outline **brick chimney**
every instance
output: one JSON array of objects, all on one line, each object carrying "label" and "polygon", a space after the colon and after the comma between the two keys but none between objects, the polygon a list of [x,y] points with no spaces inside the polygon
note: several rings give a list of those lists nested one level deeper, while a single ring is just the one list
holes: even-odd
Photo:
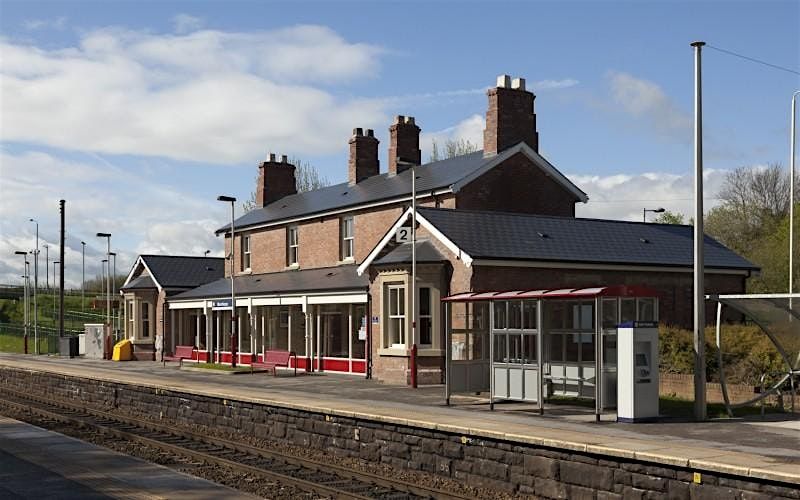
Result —
[{"label": "brick chimney", "polygon": [[398,165],[397,162],[398,157],[404,160],[410,161],[418,165],[421,163],[421,152],[419,146],[419,139],[420,129],[415,123],[414,117],[398,115],[389,129],[390,135],[390,143],[388,151],[389,161],[389,165],[388,170],[391,175],[398,174],[409,168],[407,165]]},{"label": "brick chimney", "polygon": [[285,154],[280,157],[280,161],[277,161],[275,154],[270,153],[268,159],[259,166],[259,173],[256,190],[256,204],[257,208],[263,207],[283,197],[297,193],[296,185],[295,172],[296,167],[288,162],[288,158]]},{"label": "brick chimney", "polygon": [[353,135],[349,141],[350,150],[349,159],[349,184],[355,184],[367,178],[379,174],[379,169],[378,148],[379,140],[374,137],[374,131],[371,129],[354,128]]},{"label": "brick chimney", "polygon": [[484,131],[484,155],[490,155],[498,153],[524,140],[532,149],[538,151],[538,133],[536,129],[536,116],[534,112],[534,94],[525,90],[525,78],[512,78],[507,75],[502,75],[497,78],[497,87],[488,90],[488,107],[486,115],[486,127]]}]

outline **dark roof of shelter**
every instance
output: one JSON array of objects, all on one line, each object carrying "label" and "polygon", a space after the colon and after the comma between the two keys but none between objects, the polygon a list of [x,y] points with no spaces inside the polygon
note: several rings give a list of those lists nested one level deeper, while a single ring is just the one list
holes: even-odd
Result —
[{"label": "dark roof of shelter", "polygon": [[[498,212],[440,209],[421,207],[418,212],[461,249],[474,259],[528,260],[562,262],[675,266],[693,266],[693,226],[519,214]],[[758,270],[756,266],[707,235],[704,243],[705,265],[709,267],[750,270]]]},{"label": "dark roof of shelter", "polygon": [[225,258],[187,256],[140,255],[143,261],[152,274],[153,278],[163,288],[193,288],[218,279],[224,276]]},{"label": "dark roof of shelter", "polygon": [[[342,266],[288,271],[240,276],[235,277],[235,290],[237,294],[248,295],[260,295],[287,294],[303,292],[367,289],[369,282],[367,276],[357,276],[355,264]],[[174,300],[223,297],[230,296],[230,278],[223,278],[175,296]]]},{"label": "dark roof of shelter", "polygon": [[144,289],[156,289],[157,286],[149,275],[142,275],[132,280],[132,281],[122,288],[123,290]]},{"label": "dark roof of shelter", "polygon": [[[410,243],[404,243],[397,246],[384,255],[372,263],[377,265],[384,264],[410,263],[412,255]],[[423,240],[416,243],[416,258],[417,262],[439,262],[447,260],[434,246],[430,241]]]},{"label": "dark roof of shelter", "polygon": [[[284,197],[264,207],[254,209],[235,220],[234,225],[237,229],[330,211],[348,208],[410,195],[411,187],[411,171],[408,169],[398,174],[393,175],[386,173],[370,177],[352,185],[347,182]],[[512,147],[496,155],[484,157],[483,150],[422,165],[415,168],[417,178],[416,187],[419,196],[426,195],[432,191],[449,188],[484,167],[501,161],[520,152],[519,148]],[[584,196],[583,192],[564,177],[563,181]],[[217,234],[229,231],[230,225],[219,227]]]}]

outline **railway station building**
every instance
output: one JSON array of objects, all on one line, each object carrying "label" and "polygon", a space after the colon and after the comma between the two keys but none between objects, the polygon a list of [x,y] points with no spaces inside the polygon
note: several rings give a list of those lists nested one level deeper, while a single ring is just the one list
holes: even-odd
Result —
[{"label": "railway station building", "polygon": [[[235,276],[239,363],[248,364],[271,349],[295,351],[299,369],[364,375],[390,383],[409,383],[411,346],[416,343],[419,383],[441,383],[444,376],[446,322],[442,299],[462,293],[505,290],[571,289],[611,285],[645,286],[658,291],[659,300],[652,302],[653,316],[663,323],[685,326],[691,323],[692,227],[576,218],[575,203],[587,203],[588,196],[540,154],[533,93],[526,89],[524,79],[501,76],[494,88],[489,89],[483,150],[422,165],[419,144],[420,128],[413,117],[397,116],[389,129],[388,168],[382,173],[379,162],[379,142],[371,129],[355,128],[349,142],[348,182],[298,194],[294,168],[285,157],[272,154],[260,165],[256,189],[257,207],[236,219],[233,252],[230,225],[219,228],[216,235],[225,237],[226,255],[232,255]],[[164,352],[171,352],[177,344],[197,346],[199,361],[231,362],[230,262],[226,263],[223,276],[165,296],[163,315],[155,324],[154,335],[162,335]],[[711,238],[706,236],[706,286],[709,293],[741,293],[756,267]],[[411,244],[394,241],[397,230],[417,226],[417,339],[411,339],[410,294]],[[140,300],[138,262],[123,289],[127,303]],[[415,164],[417,211],[415,222],[411,210],[411,164]]]}]

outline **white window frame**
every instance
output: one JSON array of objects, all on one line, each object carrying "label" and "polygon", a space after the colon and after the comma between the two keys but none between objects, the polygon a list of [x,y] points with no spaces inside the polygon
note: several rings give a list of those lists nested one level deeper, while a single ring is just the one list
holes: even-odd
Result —
[{"label": "white window frame", "polygon": [[249,234],[242,237],[241,246],[242,257],[241,262],[241,267],[243,272],[251,271],[251,238]]},{"label": "white window frame", "polygon": [[299,225],[291,225],[287,227],[287,265],[290,267],[299,265]]},{"label": "white window frame", "polygon": [[143,301],[140,304],[140,311],[139,311],[141,323],[141,336],[144,340],[146,338],[149,339],[150,337],[150,329],[152,318],[150,312],[150,303]]},{"label": "white window frame", "polygon": [[[384,348],[406,349],[407,345],[408,329],[406,323],[407,319],[406,314],[406,288],[405,283],[386,284],[386,294],[387,298],[386,307],[386,315],[387,319],[386,326],[386,333],[384,337]],[[399,329],[399,343],[391,342],[391,325],[397,322]],[[391,314],[392,307],[393,293],[394,292],[397,309],[398,313],[402,309],[402,314]]]},{"label": "white window frame", "polygon": [[[422,343],[421,334],[421,329],[418,328],[419,344],[420,347],[431,348],[436,344],[435,339],[434,309],[433,298],[433,287],[426,285],[417,286],[418,299],[417,306],[417,325],[421,325],[421,319],[428,318],[431,331],[430,334],[430,343]],[[429,314],[425,315],[421,314],[422,306],[421,293],[422,289],[428,289],[429,310]]]},{"label": "white window frame", "polygon": [[[340,218],[340,237],[341,245],[340,243],[341,261],[350,261],[354,260],[354,217],[350,215],[348,216],[344,216]],[[349,235],[347,230],[349,225]]]}]

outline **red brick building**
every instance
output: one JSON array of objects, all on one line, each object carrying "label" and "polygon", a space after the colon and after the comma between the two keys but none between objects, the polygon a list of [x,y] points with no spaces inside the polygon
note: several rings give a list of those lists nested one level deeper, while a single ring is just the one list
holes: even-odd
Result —
[{"label": "red brick building", "polygon": [[[367,374],[388,382],[407,383],[410,346],[418,344],[421,382],[439,383],[442,379],[443,327],[439,299],[449,294],[486,289],[534,288],[632,283],[650,285],[663,290],[661,321],[681,323],[689,316],[691,273],[683,254],[691,255],[691,238],[685,239],[686,228],[656,235],[639,263],[634,261],[642,241],[614,243],[617,231],[634,236],[630,228],[655,226],[575,218],[575,203],[588,201],[589,197],[539,154],[533,94],[525,89],[525,80],[501,76],[496,87],[489,90],[483,150],[415,167],[420,228],[418,251],[418,339],[409,338],[409,247],[392,243],[395,228],[410,223],[408,209],[411,199],[411,164],[420,164],[419,127],[412,117],[397,116],[390,128],[388,172],[380,173],[379,143],[372,130],[355,129],[349,143],[348,182],[297,194],[294,166],[272,154],[259,168],[256,208],[236,219],[233,264],[237,291],[236,309],[239,362],[247,364],[271,348],[296,351],[300,367],[313,370]],[[200,347],[202,359],[230,362],[230,304],[229,265],[225,277],[168,298],[167,324],[184,326],[177,336],[174,329],[163,329],[166,350],[186,342]],[[601,259],[576,259],[565,254],[507,254],[508,238],[529,237],[531,221],[546,221],[553,227],[551,240],[564,244],[562,237],[601,232],[611,239]],[[709,287],[716,292],[742,291],[753,266],[709,238],[711,260],[720,257],[720,272],[709,277]],[[493,241],[495,255],[475,254],[475,241]],[[216,231],[225,237],[226,254],[231,255],[230,225]],[[475,233],[469,242],[457,235],[462,230]],[[583,246],[584,257],[593,253],[592,246]],[[526,248],[528,243],[516,241],[510,246]],[[621,248],[622,261],[612,257]],[[446,217],[459,213],[458,222]],[[557,228],[573,228],[562,235]]]}]

